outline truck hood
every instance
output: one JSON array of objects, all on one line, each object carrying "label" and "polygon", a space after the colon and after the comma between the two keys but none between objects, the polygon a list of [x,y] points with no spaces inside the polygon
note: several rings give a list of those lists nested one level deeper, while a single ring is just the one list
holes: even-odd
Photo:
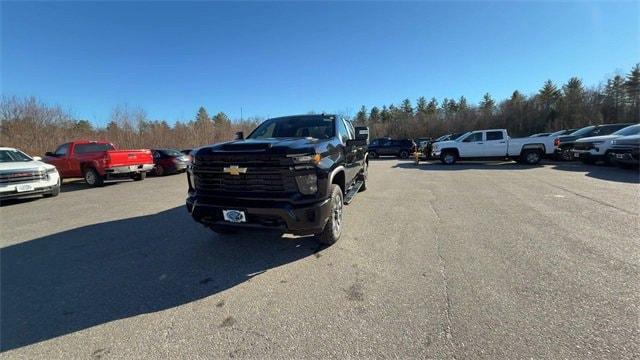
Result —
[{"label": "truck hood", "polygon": [[54,166],[40,161],[27,161],[25,162],[4,162],[0,163],[0,172],[27,170],[49,169],[54,168]]},{"label": "truck hood", "polygon": [[614,139],[620,137],[620,135],[603,135],[601,136],[587,137],[576,140],[577,143],[588,142],[593,142],[613,140]]},{"label": "truck hood", "polygon": [[270,139],[252,139],[238,140],[222,143],[200,148],[197,150],[196,155],[205,155],[208,153],[266,153],[287,155],[290,154],[307,154],[316,152],[316,147],[326,140],[321,140],[313,138],[274,138]]},{"label": "truck hood", "polygon": [[433,146],[437,146],[437,148],[443,148],[448,146],[457,144],[457,142],[452,140],[449,140],[445,141],[434,142],[432,145]]}]

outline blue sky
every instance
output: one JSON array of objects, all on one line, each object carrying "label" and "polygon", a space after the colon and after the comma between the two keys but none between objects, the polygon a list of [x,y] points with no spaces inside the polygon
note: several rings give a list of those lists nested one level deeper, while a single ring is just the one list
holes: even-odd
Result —
[{"label": "blue sky", "polygon": [[2,94],[38,97],[44,101],[71,109],[75,116],[104,125],[114,105],[125,103],[144,108],[152,119],[181,120],[192,118],[201,104],[211,113],[222,111],[237,119],[242,106],[244,116],[273,116],[308,112],[312,110],[355,114],[359,107],[396,103],[421,96],[439,98],[464,96],[476,103],[486,91],[499,100],[508,97],[515,88],[529,94],[538,90],[546,78],[561,83],[577,75],[588,85],[596,85],[615,73],[626,73],[640,58],[639,2],[513,2],[333,3],[103,2],[87,3],[1,2],[2,37]]}]

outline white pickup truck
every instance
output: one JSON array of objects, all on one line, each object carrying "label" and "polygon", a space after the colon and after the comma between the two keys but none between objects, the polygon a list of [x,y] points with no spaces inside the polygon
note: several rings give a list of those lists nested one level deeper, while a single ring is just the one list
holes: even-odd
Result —
[{"label": "white pickup truck", "polygon": [[554,143],[555,137],[515,138],[511,139],[505,129],[491,129],[487,130],[480,130],[469,132],[455,140],[449,141],[437,142],[432,145],[432,156],[439,159],[445,164],[449,165],[453,164],[458,160],[495,159],[504,159],[509,158],[525,164],[537,164],[544,157],[553,155],[555,150]]},{"label": "white pickup truck", "polygon": [[14,148],[0,147],[0,201],[12,198],[28,197],[35,195],[42,195],[45,197],[53,197],[58,195],[60,191],[61,178],[55,166],[44,163],[40,161],[40,157],[30,157],[21,151]]}]

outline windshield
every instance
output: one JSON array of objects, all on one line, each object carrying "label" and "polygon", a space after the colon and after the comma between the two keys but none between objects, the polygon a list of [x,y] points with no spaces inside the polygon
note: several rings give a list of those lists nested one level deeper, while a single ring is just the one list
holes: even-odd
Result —
[{"label": "windshield", "polygon": [[579,136],[587,134],[592,131],[595,127],[596,126],[588,126],[583,128],[582,128],[570,134],[572,136]]},{"label": "windshield", "polygon": [[166,149],[164,150],[160,150],[160,152],[161,152],[167,156],[178,157],[180,157],[184,155],[184,154],[176,150],[170,149]]},{"label": "windshield", "polygon": [[627,136],[631,135],[635,135],[640,133],[640,124],[635,124],[637,125],[632,125],[617,131],[612,134],[614,135]]},{"label": "windshield", "polygon": [[20,151],[14,150],[0,150],[0,163],[17,162],[24,162],[33,161],[33,159],[28,156]]},{"label": "windshield", "polygon": [[334,136],[335,128],[335,116],[328,117],[314,116],[301,116],[297,117],[276,118],[265,121],[252,132],[247,138],[252,139],[285,138],[310,137],[320,139],[327,139]]},{"label": "windshield", "polygon": [[456,140],[463,136],[464,135],[468,133],[469,132],[462,132],[460,133],[456,133],[451,135],[450,140]]}]

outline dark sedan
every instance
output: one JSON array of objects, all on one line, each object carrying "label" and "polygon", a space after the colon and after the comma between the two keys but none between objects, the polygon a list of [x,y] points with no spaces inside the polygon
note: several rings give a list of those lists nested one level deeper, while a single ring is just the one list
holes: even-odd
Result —
[{"label": "dark sedan", "polygon": [[155,166],[153,172],[154,175],[160,176],[170,174],[183,172],[185,171],[190,160],[189,156],[185,155],[178,150],[172,149],[154,149],[152,150]]}]

